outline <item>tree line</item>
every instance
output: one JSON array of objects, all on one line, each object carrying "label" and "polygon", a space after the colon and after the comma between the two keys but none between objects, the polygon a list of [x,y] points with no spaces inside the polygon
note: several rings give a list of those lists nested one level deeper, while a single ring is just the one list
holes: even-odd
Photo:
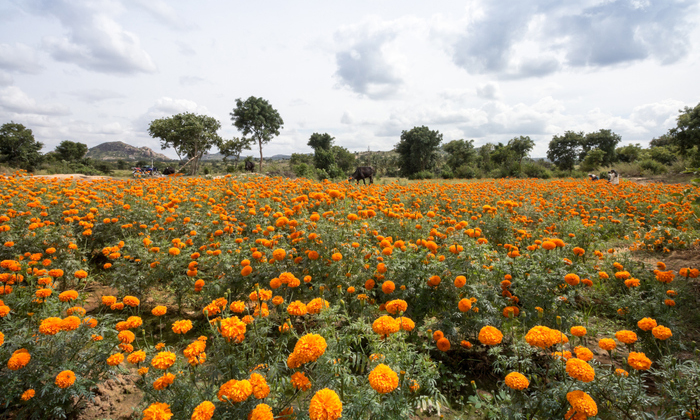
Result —
[{"label": "tree line", "polygon": [[[672,164],[700,169],[700,103],[693,108],[687,107],[679,111],[675,126],[662,136],[651,140],[649,148],[642,148],[638,143],[619,147],[621,136],[606,128],[589,133],[569,131],[554,136],[548,145],[547,160],[535,160],[528,158],[536,143],[528,136],[516,136],[504,143],[489,143],[476,147],[473,140],[452,140],[443,145],[443,134],[423,126],[403,131],[392,152],[353,154],[344,147],[334,144],[335,138],[327,133],[313,133],[306,144],[313,149],[313,154],[293,154],[289,163],[295,176],[323,179],[336,179],[344,177],[356,166],[373,166],[382,176],[400,176],[415,179],[436,178],[513,177],[544,177],[573,175],[575,171],[591,171],[622,164],[633,164],[651,174],[664,173]],[[230,115],[231,122],[242,134],[226,140],[217,135],[222,125],[215,118],[188,112],[154,120],[149,125],[148,134],[160,140],[161,149],[172,147],[180,159],[187,162],[189,174],[196,174],[200,168],[203,156],[216,146],[224,157],[224,163],[231,159],[236,169],[242,152],[257,145],[260,153],[259,168],[262,172],[263,146],[279,135],[284,122],[277,110],[265,99],[252,96],[244,101],[239,98]],[[52,152],[41,155],[43,144],[35,140],[31,130],[18,123],[10,122],[0,126],[0,164],[32,171],[43,163],[62,162],[75,172],[97,171],[110,172],[110,163],[85,159],[88,147],[82,143],[64,140]],[[119,160],[118,169],[126,169],[126,163]]]}]

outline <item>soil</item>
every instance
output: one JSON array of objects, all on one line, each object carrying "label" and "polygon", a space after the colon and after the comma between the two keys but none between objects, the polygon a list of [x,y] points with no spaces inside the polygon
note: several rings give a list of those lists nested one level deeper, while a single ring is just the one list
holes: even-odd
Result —
[{"label": "soil", "polygon": [[115,377],[97,385],[94,399],[87,402],[86,406],[77,418],[77,420],[90,420],[103,419],[120,420],[135,419],[140,417],[140,412],[139,407],[143,400],[143,393],[138,388],[135,382],[141,379],[138,374],[131,374],[127,375],[116,375]]},{"label": "soil", "polygon": [[57,179],[62,180],[72,178],[76,180],[85,180],[89,181],[109,179],[113,179],[112,177],[104,176],[91,176],[80,174],[56,174],[52,175],[32,175],[36,178]]}]

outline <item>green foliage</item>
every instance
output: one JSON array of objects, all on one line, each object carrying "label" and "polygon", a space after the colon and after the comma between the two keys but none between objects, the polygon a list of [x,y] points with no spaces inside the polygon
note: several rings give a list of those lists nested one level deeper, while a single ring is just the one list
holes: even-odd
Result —
[{"label": "green foliage", "polygon": [[454,172],[454,177],[462,179],[471,179],[477,177],[478,173],[477,169],[472,166],[464,164],[456,168]]},{"label": "green foliage", "polygon": [[260,154],[259,169],[262,173],[262,166],[263,156],[262,149],[263,145],[268,143],[275,136],[280,134],[279,130],[283,127],[284,123],[277,110],[276,111],[266,99],[251,96],[244,102],[240,98],[236,99],[236,106],[230,114],[233,125],[237,127],[242,133],[244,137],[250,135],[253,142],[257,142],[259,147]]},{"label": "green foliage", "polygon": [[537,163],[533,162],[529,162],[522,165],[522,171],[524,175],[530,178],[548,179],[552,177],[552,172],[543,166]]},{"label": "green foliage", "polygon": [[581,152],[580,159],[583,161],[590,151],[597,149],[603,152],[600,165],[607,165],[613,163],[616,159],[615,152],[617,144],[621,141],[621,136],[607,129],[602,129],[596,132],[587,133],[583,139],[581,145]]},{"label": "green foliage", "polygon": [[669,147],[665,146],[660,146],[649,149],[649,154],[650,158],[664,165],[669,165],[678,159],[678,155]]},{"label": "green foliage", "polygon": [[321,148],[315,150],[314,157],[314,166],[319,170],[323,170],[327,172],[332,164],[335,162],[335,157],[333,151],[330,149],[319,149]]},{"label": "green foliage", "polygon": [[415,180],[419,180],[430,179],[434,178],[434,176],[433,172],[425,170],[425,171],[416,172],[409,175],[407,179]]},{"label": "green foliage", "polygon": [[513,151],[518,160],[518,163],[521,164],[523,159],[528,156],[531,151],[534,147],[535,143],[531,140],[529,136],[518,136],[508,141],[507,147]]},{"label": "green foliage", "polygon": [[4,163],[14,167],[18,167],[32,172],[42,161],[42,156],[39,152],[43,146],[42,142],[37,142],[34,138],[32,131],[21,124],[12,122],[3,124],[0,128],[0,163]]},{"label": "green foliage", "polygon": [[68,140],[64,140],[56,147],[55,152],[58,154],[59,158],[65,161],[72,162],[80,160],[84,157],[88,150],[88,146],[85,144],[77,142],[73,142]]},{"label": "green foliage", "polygon": [[313,133],[310,137],[307,145],[309,146],[315,151],[319,149],[330,150],[333,145],[334,141],[334,137],[327,133],[319,134],[321,133]]},{"label": "green foliage", "polygon": [[441,176],[444,179],[450,179],[454,178],[454,175],[452,171],[448,167],[447,169],[443,169]]},{"label": "green foliage", "polygon": [[332,150],[334,154],[335,158],[335,162],[343,174],[347,173],[351,171],[355,165],[356,160],[353,154],[348,151],[345,147],[337,146],[333,146]]},{"label": "green foliage", "polygon": [[315,178],[315,173],[313,167],[305,163],[300,163],[293,166],[292,165],[292,169],[297,177],[303,177],[311,179]]},{"label": "green foliage", "polygon": [[700,103],[693,108],[685,106],[683,110],[679,110],[680,114],[677,118],[677,126],[673,128],[669,131],[669,135],[673,138],[672,143],[679,148],[680,153],[684,155],[692,148],[696,146],[700,146]]},{"label": "green foliage", "polygon": [[218,144],[219,152],[224,156],[223,161],[226,162],[229,157],[233,157],[234,165],[237,165],[240,158],[241,153],[245,150],[251,150],[251,139],[241,138],[237,138],[235,137],[229,140],[223,140]]},{"label": "green foliage", "polygon": [[581,163],[580,168],[585,171],[594,171],[604,164],[604,161],[606,156],[606,152],[600,149],[595,149],[589,150]]},{"label": "green foliage", "polygon": [[438,148],[442,140],[442,135],[437,131],[432,131],[425,125],[420,127],[415,127],[408,131],[402,131],[400,142],[394,147],[399,156],[399,164],[402,175],[406,176],[410,176],[419,172],[429,171],[434,168],[437,158],[437,154]]},{"label": "green foliage", "polygon": [[662,174],[667,172],[666,166],[659,162],[651,159],[646,159],[639,162],[639,166],[643,169],[644,172],[653,175],[657,175]]},{"label": "green foliage", "polygon": [[629,163],[636,161],[642,153],[642,147],[638,144],[629,144],[629,145],[616,149],[616,155],[619,161]]},{"label": "green foliage", "polygon": [[547,158],[555,164],[561,170],[566,171],[564,170],[572,171],[576,163],[582,147],[581,146],[584,139],[584,132],[579,133],[568,131],[562,136],[554,136],[550,142],[547,154]]},{"label": "green foliage", "polygon": [[197,173],[202,156],[210,150],[213,146],[221,144],[222,140],[217,133],[221,126],[219,122],[214,118],[203,115],[199,115],[187,112],[179,114],[166,118],[156,119],[150,123],[148,131],[150,136],[160,139],[162,150],[172,146],[180,158],[186,157],[193,160],[190,166],[190,173],[193,175]]},{"label": "green foliage", "polygon": [[313,155],[307,154],[292,153],[290,160],[290,166],[295,166],[299,164],[304,163],[308,165],[313,165]]},{"label": "green foliage", "polygon": [[446,163],[452,171],[456,171],[460,166],[469,164],[474,160],[475,156],[474,141],[470,140],[466,141],[461,139],[459,140],[453,140],[441,147],[448,154]]}]

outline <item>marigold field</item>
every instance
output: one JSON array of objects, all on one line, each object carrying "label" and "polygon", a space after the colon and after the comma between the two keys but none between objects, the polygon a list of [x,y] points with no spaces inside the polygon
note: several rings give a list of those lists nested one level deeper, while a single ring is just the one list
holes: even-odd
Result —
[{"label": "marigold field", "polygon": [[144,397],[133,416],[148,419],[424,419],[434,415],[467,419],[676,419],[700,417],[700,368],[694,340],[698,332],[698,266],[666,267],[663,261],[674,250],[697,249],[699,222],[691,203],[700,192],[682,185],[589,182],[578,180],[482,180],[462,183],[402,182],[371,186],[258,176],[213,179],[176,177],[146,180],[56,180],[17,175],[0,180],[0,417],[43,419],[76,417],[94,398],[96,385],[121,375],[136,375]]}]

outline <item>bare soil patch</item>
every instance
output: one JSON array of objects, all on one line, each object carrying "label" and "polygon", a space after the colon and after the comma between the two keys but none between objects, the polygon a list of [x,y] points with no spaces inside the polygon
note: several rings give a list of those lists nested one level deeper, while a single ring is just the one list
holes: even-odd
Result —
[{"label": "bare soil patch", "polygon": [[105,419],[120,420],[135,419],[140,417],[139,406],[143,400],[143,393],[137,388],[136,381],[140,380],[139,374],[130,374],[128,375],[116,375],[115,377],[97,385],[94,399],[87,402],[86,406],[78,416],[76,420],[86,420]]}]

